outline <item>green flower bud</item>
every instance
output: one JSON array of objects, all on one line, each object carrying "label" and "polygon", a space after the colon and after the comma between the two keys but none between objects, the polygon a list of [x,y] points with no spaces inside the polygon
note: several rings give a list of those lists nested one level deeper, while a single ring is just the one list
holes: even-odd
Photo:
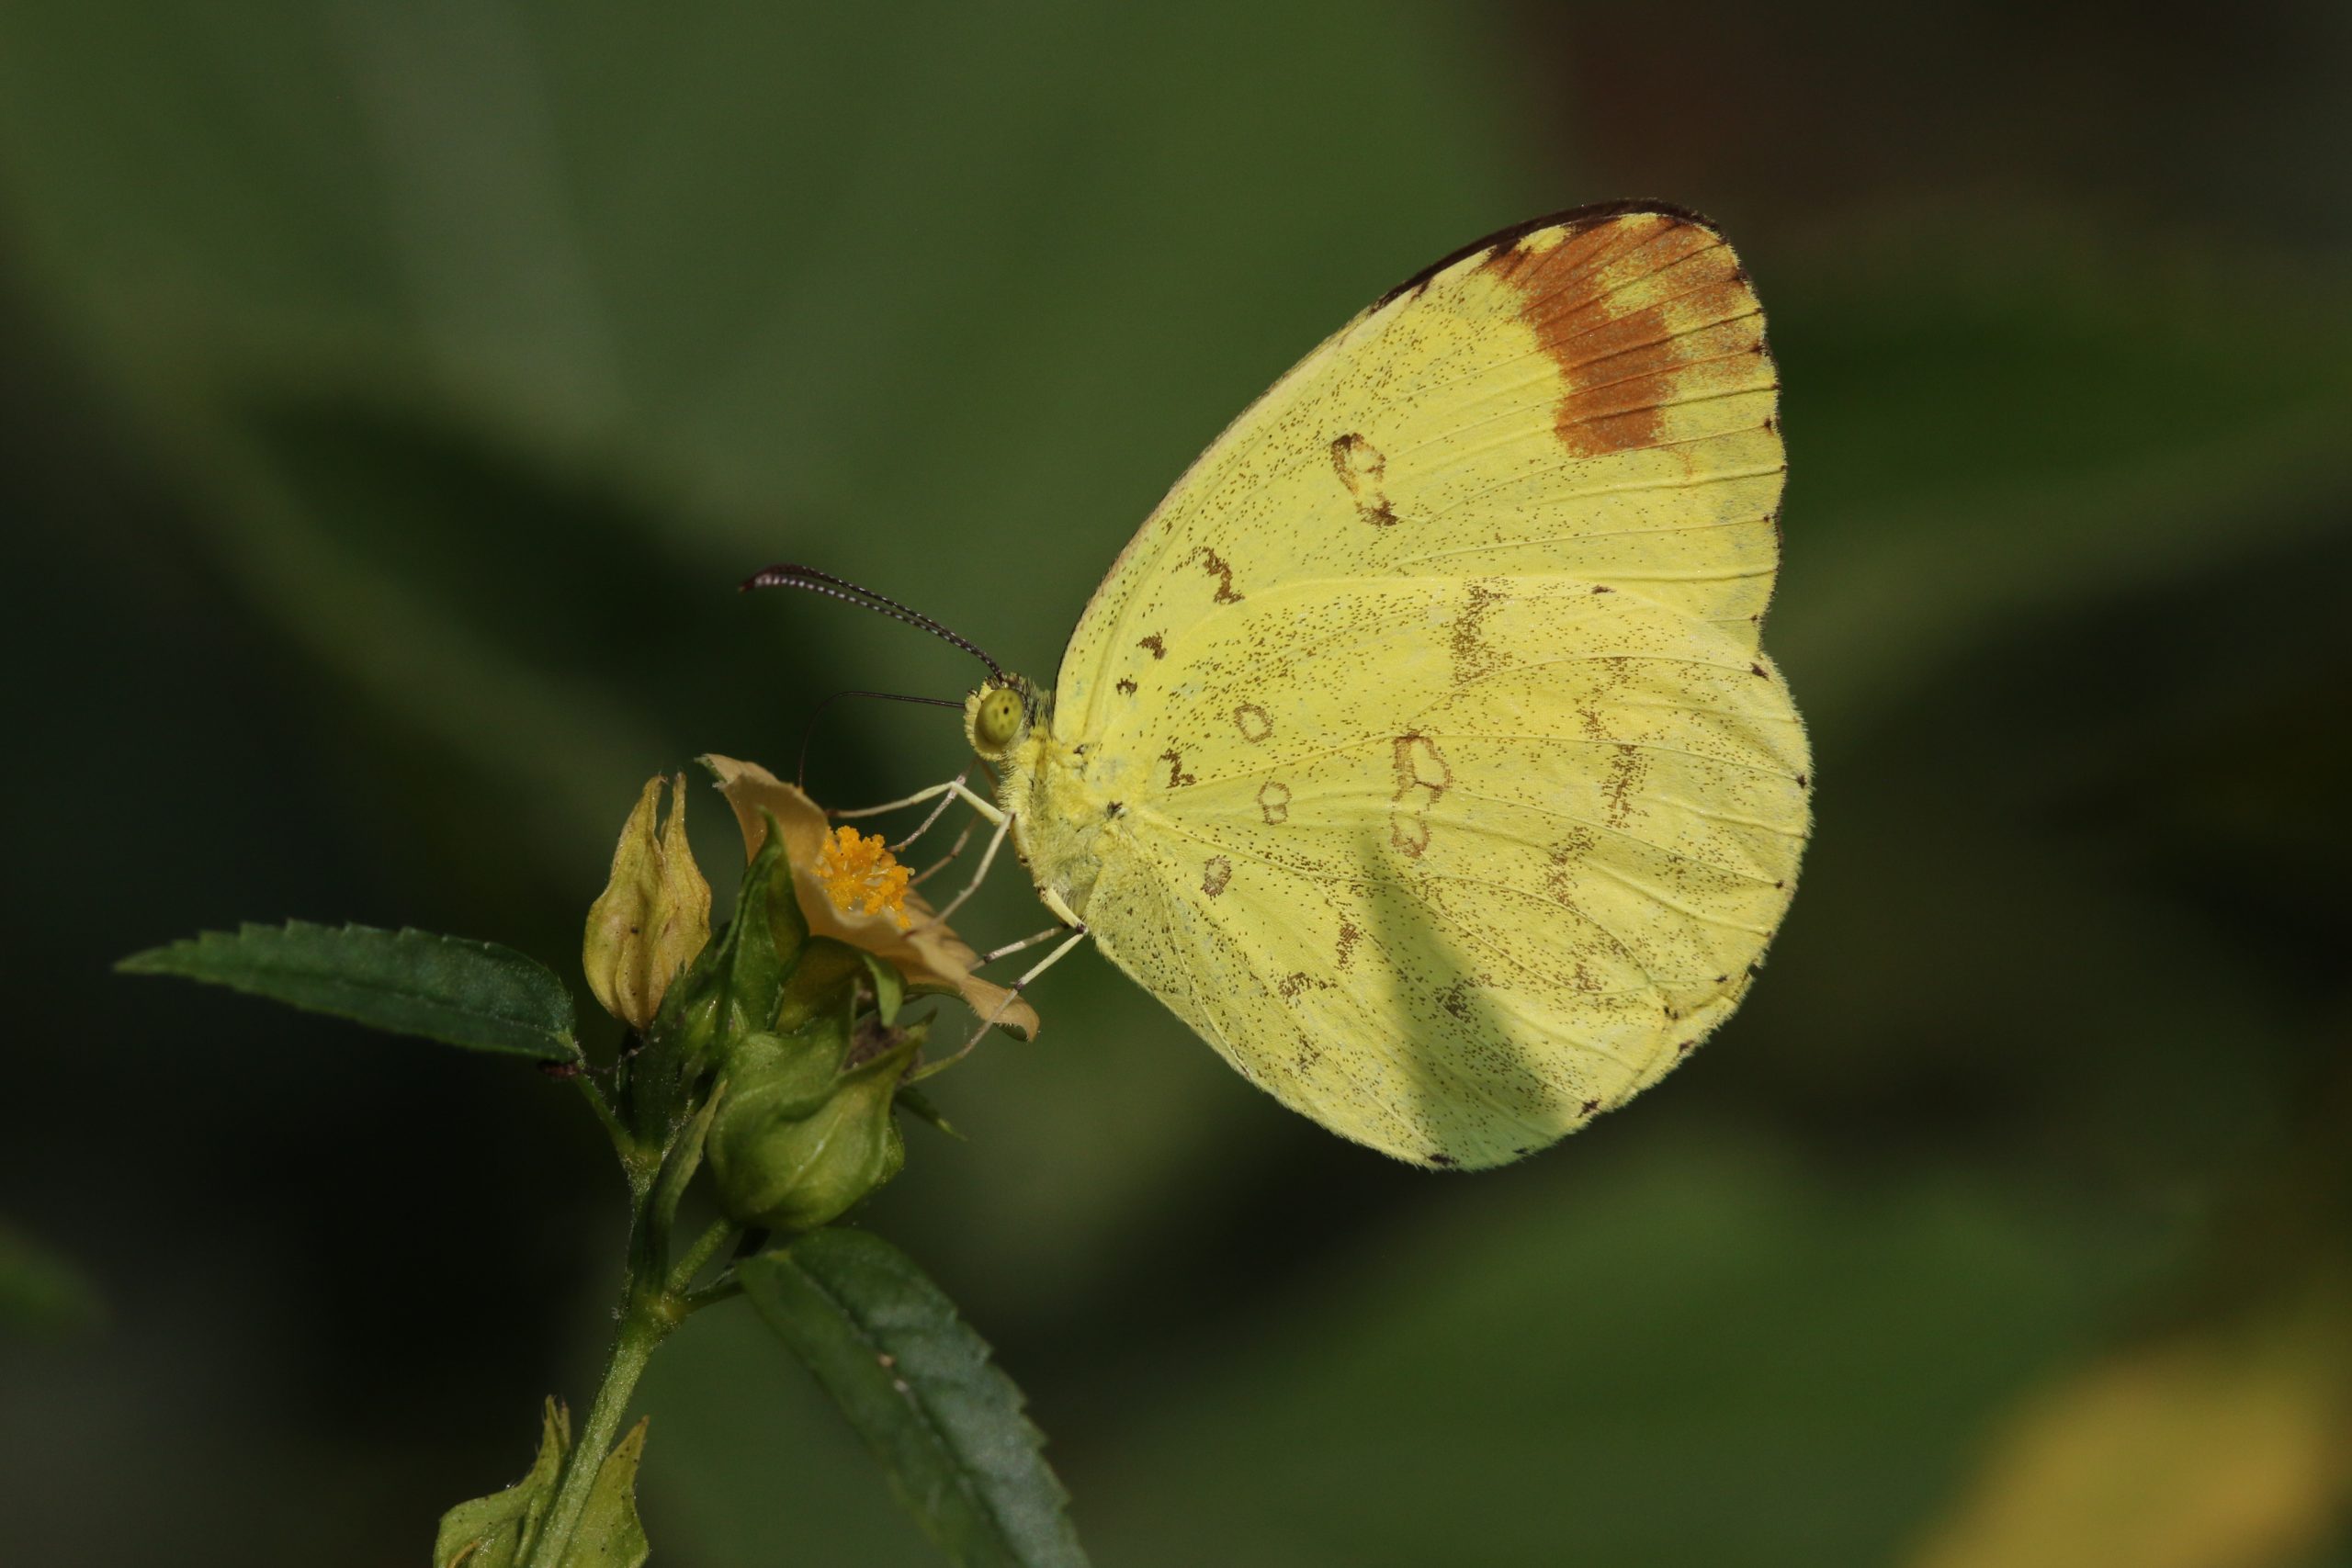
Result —
[{"label": "green flower bud", "polygon": [[832,1014],[814,1021],[801,1034],[747,1038],[729,1057],[726,1090],[708,1136],[707,1155],[721,1205],[739,1223],[787,1232],[811,1231],[838,1217],[898,1172],[904,1161],[904,1143],[891,1113],[894,1096],[922,1042],[922,1028],[895,1031],[868,1020],[859,1036],[844,1041],[846,1015]]},{"label": "green flower bud", "polygon": [[[709,940],[711,891],[695,862],[684,835],[683,776],[669,781],[658,775],[647,783],[616,845],[607,886],[590,909],[582,957],[587,978],[600,1004],[640,1033],[651,1024],[673,979],[696,957]],[[657,833],[656,820],[664,783],[673,788],[673,802],[666,822]]]}]

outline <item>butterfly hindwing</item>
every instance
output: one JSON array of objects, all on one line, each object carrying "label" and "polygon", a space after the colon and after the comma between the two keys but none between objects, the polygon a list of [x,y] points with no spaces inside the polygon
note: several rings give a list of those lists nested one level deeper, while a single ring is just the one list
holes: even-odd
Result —
[{"label": "butterfly hindwing", "polygon": [[1137,975],[1250,1077],[1317,1120],[1408,1158],[1488,1166],[1550,1141],[1647,1085],[1729,1010],[1788,904],[1805,825],[1804,739],[1779,676],[1739,642],[1652,602],[1570,579],[1525,577],[1452,583],[1370,579],[1338,593],[1278,590],[1231,612],[1228,637],[1186,643],[1169,659],[1168,746],[1131,779],[1088,918],[1105,953]]}]

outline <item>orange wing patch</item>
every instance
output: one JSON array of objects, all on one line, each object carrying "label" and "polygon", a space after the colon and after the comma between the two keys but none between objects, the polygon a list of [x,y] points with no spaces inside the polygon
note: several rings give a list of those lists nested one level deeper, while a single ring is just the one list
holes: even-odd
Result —
[{"label": "orange wing patch", "polygon": [[1566,382],[1555,419],[1557,436],[1572,457],[1595,457],[1676,440],[1673,410],[1730,393],[1770,389],[1778,385],[1764,344],[1763,318],[1752,289],[1732,250],[1711,229],[1673,214],[1643,213],[1620,216],[1592,228],[1540,230],[1492,253],[1483,265],[1521,292],[1522,315]]}]

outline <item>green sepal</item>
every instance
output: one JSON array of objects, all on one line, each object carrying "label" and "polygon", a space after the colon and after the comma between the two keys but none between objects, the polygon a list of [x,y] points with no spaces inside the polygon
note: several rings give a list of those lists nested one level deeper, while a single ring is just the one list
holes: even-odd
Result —
[{"label": "green sepal", "polygon": [[786,980],[798,964],[808,939],[783,838],[771,818],[764,844],[745,869],[731,919],[721,935],[707,945],[685,974],[671,987],[643,1047],[629,1064],[629,1097],[636,1132],[647,1141],[660,1142],[686,1111],[694,1086],[706,1070],[724,1061],[735,1044],[752,1034],[770,1032],[775,1021]]},{"label": "green sepal", "polygon": [[579,1062],[571,995],[556,974],[529,957],[497,944],[411,930],[393,931],[356,925],[334,928],[296,920],[278,927],[246,923],[235,933],[209,932],[123,958],[114,966],[121,972],[170,975],[228,987],[300,1008],[338,1016],[389,1032],[420,1036],[459,1046],[565,1063]]},{"label": "green sepal", "polygon": [[728,1126],[739,1126],[745,1121],[806,1116],[820,1107],[834,1092],[849,1046],[849,1019],[845,1013],[813,1021],[794,1035],[764,1033],[747,1036],[734,1045],[726,1077],[727,1090],[711,1134],[712,1140],[724,1141]]},{"label": "green sepal", "polygon": [[739,1264],[737,1277],[763,1320],[811,1371],[888,1472],[893,1488],[933,1542],[964,1568],[1082,1568],[1087,1562],[1068,1513],[1068,1495],[1044,1458],[1042,1436],[1023,1414],[1022,1394],[942,1291],[897,1248],[868,1233],[831,1227]]},{"label": "green sepal", "polygon": [[839,1040],[831,1016],[803,1035],[749,1044],[729,1066],[728,1095],[711,1129],[706,1150],[721,1209],[740,1224],[788,1233],[814,1230],[841,1215],[898,1173],[904,1164],[904,1142],[891,1110],[901,1079],[923,1043],[923,1026],[902,1032],[870,1026],[863,1038],[849,1039],[843,1055],[832,1055]]},{"label": "green sepal", "polygon": [[931,1100],[918,1089],[903,1085],[898,1091],[896,1104],[899,1110],[932,1126],[938,1131],[959,1141],[967,1141],[966,1136],[948,1121]]},{"label": "green sepal", "polygon": [[818,937],[806,942],[784,987],[774,1026],[778,1033],[797,1033],[814,1017],[841,1010],[853,997],[857,983],[868,975],[869,957],[860,950],[834,938]]},{"label": "green sepal", "polygon": [[905,1001],[906,987],[904,978],[896,966],[875,954],[861,949],[858,953],[863,960],[874,998],[876,1015],[884,1026],[894,1026]]},{"label": "green sepal", "polygon": [[496,1494],[456,1505],[442,1517],[433,1551],[434,1568],[514,1568],[535,1537],[553,1496],[562,1461],[571,1444],[568,1413],[552,1396],[545,1403],[541,1444],[530,1472],[517,1483]]}]

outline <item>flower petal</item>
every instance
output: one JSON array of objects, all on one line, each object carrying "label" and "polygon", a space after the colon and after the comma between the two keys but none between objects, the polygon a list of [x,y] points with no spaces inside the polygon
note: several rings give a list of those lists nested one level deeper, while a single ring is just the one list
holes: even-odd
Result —
[{"label": "flower petal", "polygon": [[780,780],[758,764],[713,754],[702,758],[736,815],[749,857],[759,852],[766,831],[762,810],[774,814],[794,871],[796,891],[812,934],[843,941],[889,961],[915,988],[956,992],[978,1016],[1024,1040],[1035,1037],[1039,1016],[1026,1000],[971,972],[978,953],[934,917],[933,908],[917,894],[908,894],[904,904],[911,924],[903,930],[888,911],[861,914],[843,911],[828,897],[814,869],[832,830],[823,809],[797,787]]}]

